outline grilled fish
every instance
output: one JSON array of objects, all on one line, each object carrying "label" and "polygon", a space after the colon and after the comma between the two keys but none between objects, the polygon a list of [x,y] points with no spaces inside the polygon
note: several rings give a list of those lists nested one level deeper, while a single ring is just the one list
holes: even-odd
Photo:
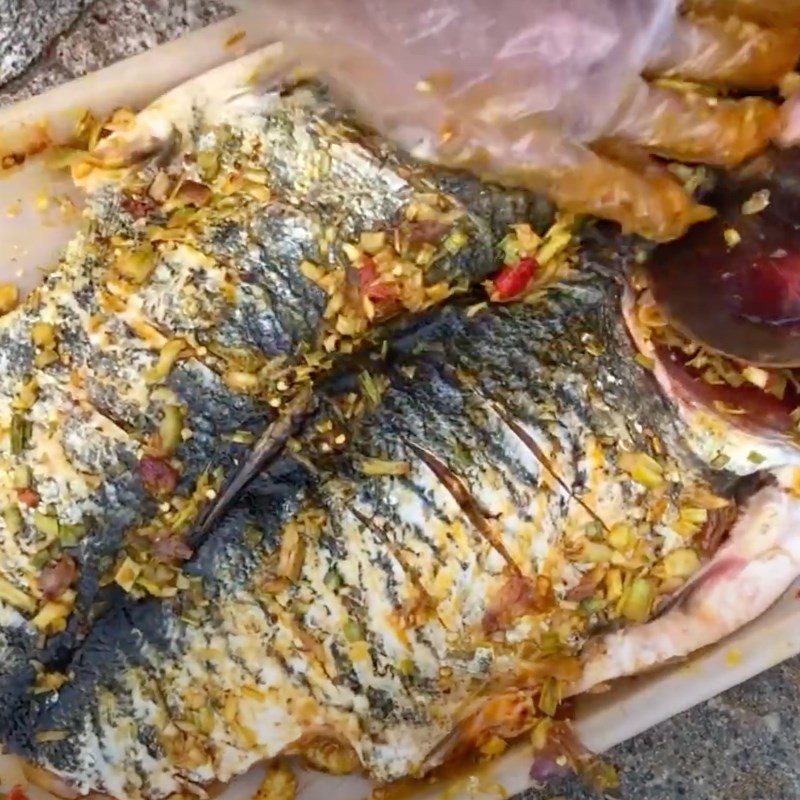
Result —
[{"label": "grilled fish", "polygon": [[[184,569],[191,588],[172,598],[123,603],[94,625],[58,691],[37,696],[13,728],[12,748],[63,779],[74,791],[103,791],[120,798],[161,797],[236,775],[260,759],[299,753],[312,766],[336,773],[363,770],[380,782],[422,773],[467,750],[492,754],[555,710],[563,696],[678,654],[720,634],[719,617],[739,622],[758,610],[730,600],[731,576],[759,586],[761,606],[800,572],[800,555],[794,533],[799,503],[754,461],[734,473],[699,458],[687,423],[636,353],[621,313],[621,286],[608,271],[585,264],[578,278],[559,285],[536,302],[481,308],[457,303],[424,315],[394,332],[376,361],[346,365],[318,384],[319,409],[285,451],[245,493]],[[763,557],[782,566],[765,585]]]},{"label": "grilled fish", "polygon": [[[56,154],[90,192],[85,228],[45,284],[2,324],[8,333],[8,458],[0,639],[3,742],[64,781],[70,790],[155,799],[234,776],[258,760],[292,752],[333,773],[363,769],[380,782],[422,773],[463,751],[497,752],[570,694],[710,642],[769,603],[798,571],[799,556],[789,534],[798,511],[791,493],[796,450],[726,424],[707,437],[650,348],[628,300],[627,319],[642,352],[637,359],[622,321],[618,270],[597,269],[618,259],[588,243],[580,279],[563,256],[570,234],[552,216],[542,201],[416,165],[360,128],[315,85],[250,81],[261,54],[181,88],[135,118],[121,111],[103,124],[87,122],[75,147]],[[247,465],[272,455],[265,472],[219,524],[187,540],[203,507],[266,428]],[[494,300],[571,275],[545,296],[505,308],[463,303],[427,311],[496,271],[499,241],[520,265],[492,283]],[[752,587],[753,608],[727,603],[732,577]],[[412,312],[390,331],[382,322]],[[532,250],[541,269],[531,280]]]},{"label": "grilled fish", "polygon": [[257,462],[280,446],[309,395],[305,388],[337,350],[350,350],[384,319],[403,311],[420,311],[496,271],[498,243],[513,222],[543,233],[553,218],[549,205],[530,195],[488,188],[467,178],[425,169],[363,131],[316,86],[275,87],[248,82],[261,57],[233,64],[169,95],[137,117],[121,110],[104,122],[82,119],[74,145],[52,154],[89,192],[82,228],[57,267],[23,304],[0,321],[2,420],[0,495],[0,733],[13,723],[15,702],[48,671],[66,663],[74,645],[121,592],[166,597],[186,586],[178,566],[192,553],[188,535],[199,515],[246,454]]}]

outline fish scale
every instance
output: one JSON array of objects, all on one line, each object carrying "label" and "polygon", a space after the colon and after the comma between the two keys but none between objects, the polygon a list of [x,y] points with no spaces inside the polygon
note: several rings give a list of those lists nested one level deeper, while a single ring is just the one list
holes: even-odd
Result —
[{"label": "fish scale", "polygon": [[[500,514],[501,540],[507,552],[517,551],[518,533],[514,528],[514,518],[527,515],[541,503],[545,504],[544,518],[537,531],[537,549],[541,549],[544,543],[553,540],[564,524],[564,508],[569,500],[561,484],[542,477],[542,467],[536,462],[540,471],[527,486],[524,477],[517,481],[506,467],[511,457],[510,453],[499,454],[494,442],[486,436],[484,421],[477,428],[467,417],[461,418],[465,406],[460,403],[444,415],[430,398],[423,398],[413,410],[411,404],[403,404],[398,409],[397,418],[406,430],[411,427],[415,437],[444,462],[456,465],[451,468],[465,483],[473,498],[484,501],[483,512],[491,516]],[[416,386],[436,386],[436,377],[420,373],[415,376],[412,392],[418,396],[427,390]],[[471,463],[463,467],[453,448],[454,441],[469,452]],[[485,558],[494,573],[503,566],[496,551],[487,551]],[[526,558],[514,566],[526,572],[536,572],[536,563]],[[475,394],[467,388],[458,397],[462,403],[475,401]],[[466,519],[462,519],[464,530],[471,530],[474,526]],[[402,497],[395,489],[387,491],[389,497]],[[489,483],[485,479],[487,469],[491,470],[493,479]],[[504,497],[509,507],[501,509],[495,505],[503,502]],[[381,447],[381,437],[376,433],[377,448]],[[387,405],[392,405],[392,396],[384,398]],[[471,551],[482,552],[474,542]],[[486,412],[486,406],[477,406]],[[591,521],[587,514],[585,522]]]},{"label": "fish scale", "polygon": [[[314,600],[297,621],[330,654],[335,643],[340,651],[349,653],[354,660],[352,668],[358,682],[354,692],[365,695],[367,689],[403,693],[402,683],[392,678],[389,666],[393,661],[393,652],[398,652],[397,646],[388,649],[385,615],[397,610],[386,594],[384,569],[376,572],[373,566],[377,554],[374,540],[370,541],[369,533],[360,526],[350,530],[347,559],[354,563],[354,575],[343,575],[345,582],[338,593],[325,592],[317,586],[324,579],[311,563],[300,579],[299,587],[309,586],[314,591]],[[372,658],[355,655],[355,648],[364,646],[352,642],[343,632],[344,626],[358,623],[363,642],[372,650],[372,641],[379,655]],[[341,597],[353,592],[356,587],[364,592],[363,599],[369,598],[369,605],[346,603]],[[363,566],[368,566],[365,583],[357,583],[354,588],[347,580],[355,581]],[[327,607],[330,615],[313,614],[315,607]]]},{"label": "fish scale", "polygon": [[225,312],[226,305],[222,291],[226,278],[226,268],[209,258],[192,257],[193,253],[187,248],[180,248],[158,264],[154,270],[146,291],[140,299],[142,316],[144,320],[165,336],[195,335],[202,341],[203,332],[208,329],[214,329]]},{"label": "fish scale", "polygon": [[[374,138],[369,139],[356,129],[349,129],[345,117],[320,90],[310,87],[296,90],[286,103],[274,105],[275,116],[266,115],[263,158],[265,166],[278,189],[290,197],[299,186],[307,202],[326,212],[335,211],[340,218],[347,233],[352,236],[364,225],[392,218],[409,198],[413,188],[395,169],[396,161],[386,144]],[[352,204],[349,208],[342,208],[339,203],[343,195],[350,197]]]},{"label": "fish scale", "polygon": [[503,443],[505,451],[520,460],[512,461],[509,455],[503,460],[513,468],[499,471],[504,465],[492,451],[501,449],[496,447],[489,448],[490,461],[501,478],[500,486],[496,481],[487,480],[479,474],[471,475],[472,470],[463,470],[459,473],[469,477],[468,485],[472,494],[491,518],[496,519],[504,548],[512,557],[515,565],[524,574],[535,575],[550,543],[554,541],[560,533],[566,505],[571,499],[562,484],[555,480],[529,450],[518,440],[514,442],[515,433],[500,416],[495,416],[491,430],[497,437],[496,441]]},{"label": "fish scale", "polygon": [[303,260],[324,263],[319,247],[321,232],[315,218],[297,209],[274,203],[251,221],[249,234],[241,238],[208,239],[202,243],[209,254],[235,265],[242,278],[235,288],[236,296],[234,308],[239,318],[228,322],[223,314],[218,335],[223,343],[230,346],[253,346],[269,356],[290,354],[300,342],[312,342],[319,326],[325,299],[321,290],[302,276],[297,267]]},{"label": "fish scale", "polygon": [[[498,403],[536,443],[572,496],[582,501],[608,525],[613,524],[626,502],[634,506],[647,496],[645,489],[629,480],[611,481],[607,477],[618,471],[611,448],[605,451],[597,445],[597,437],[608,431],[622,434],[619,444],[630,450],[647,450],[651,444],[641,431],[631,429],[629,420],[639,418],[620,409],[627,408],[633,411],[631,397],[597,397],[594,392],[595,375],[613,375],[602,356],[590,356],[580,338],[587,333],[604,334],[604,323],[582,317],[573,327],[559,320],[552,331],[542,331],[536,318],[515,334],[526,342],[538,339],[540,345],[548,342],[546,352],[557,353],[561,365],[550,371],[542,364],[542,379],[530,381],[525,393],[516,390],[517,376],[526,374],[512,362],[508,371],[508,385],[504,386],[495,376],[500,360],[492,357],[491,349],[483,354],[478,382],[481,390],[487,398]],[[636,402],[645,401],[653,412],[660,411],[666,422],[663,433],[675,441],[676,427],[665,413],[664,400],[650,398],[643,392],[635,397]],[[586,491],[586,480],[600,482],[610,495],[604,503]],[[624,332],[618,331],[606,346],[614,353],[627,346]],[[465,363],[480,356],[467,350],[463,356]],[[567,369],[562,365],[575,363],[575,369]],[[615,400],[620,403],[615,410],[612,406]]]},{"label": "fish scale", "polygon": [[[305,563],[304,579],[317,595],[319,582],[323,582],[329,569],[338,567],[343,581],[341,594],[359,593],[359,603],[348,605],[337,604],[339,613],[330,613],[325,620],[328,633],[339,635],[349,619],[355,620],[366,634],[385,640],[380,652],[381,671],[393,672],[398,660],[404,658],[404,641],[407,637],[401,623],[392,620],[406,604],[413,604],[418,598],[418,594],[402,563],[387,551],[384,537],[377,535],[372,526],[364,525],[360,518],[353,514],[346,514],[337,529],[345,544],[346,550],[337,560],[322,561],[317,570],[311,562]],[[331,608],[324,598],[319,598],[321,605]],[[360,659],[358,667],[367,664],[367,659]],[[326,593],[328,597],[337,593],[339,589]],[[312,629],[318,630],[315,618]]]},{"label": "fish scale", "polygon": [[[481,584],[494,580],[482,571],[480,565],[492,557],[494,551],[479,532],[475,530],[464,512],[427,466],[411,459],[409,476],[410,486],[397,479],[365,480],[360,494],[363,500],[358,506],[359,512],[368,519],[380,515],[382,528],[393,543],[409,560],[425,592],[439,602],[437,612],[449,630],[458,630],[463,620],[467,625],[475,613],[462,594],[463,590],[474,582]],[[391,503],[384,502],[383,497],[391,498]]]},{"label": "fish scale", "polygon": [[[58,321],[60,348],[69,360],[69,369],[78,371],[82,378],[82,384],[88,394],[97,396],[103,409],[117,419],[133,425],[137,424],[148,410],[142,406],[147,397],[142,374],[154,365],[157,355],[151,346],[134,334],[124,321],[112,314],[97,330],[92,330],[91,318],[106,316],[100,295],[102,284],[91,272],[93,263],[91,259],[88,274],[81,274],[82,265],[80,260],[73,264],[67,263],[63,272],[56,273],[39,291],[38,313]],[[85,285],[89,291],[80,295],[73,294],[70,287],[76,283]]]},{"label": "fish scale", "polygon": [[[477,396],[467,389],[463,391],[464,406],[445,418],[437,416],[424,436],[425,446],[445,463],[462,481],[491,526],[500,530],[500,539],[506,553],[514,553],[518,539],[518,524],[528,522],[529,510],[538,507],[540,491],[545,494],[545,502],[556,503],[555,515],[547,514],[539,521],[538,534],[546,539],[552,538],[561,519],[558,507],[561,486],[556,486],[555,497],[549,498],[551,489],[546,479],[542,479],[542,464],[527,452],[524,462],[515,458],[521,451],[501,446],[510,431],[496,413]],[[453,441],[458,441],[469,454],[468,459],[453,459]],[[525,572],[535,571],[535,566],[525,557],[515,562],[515,567]]]}]

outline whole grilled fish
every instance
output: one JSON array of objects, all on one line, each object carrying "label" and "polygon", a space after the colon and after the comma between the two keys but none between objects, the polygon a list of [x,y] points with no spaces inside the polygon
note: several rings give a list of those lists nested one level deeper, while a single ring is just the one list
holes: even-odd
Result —
[{"label": "whole grilled fish", "polygon": [[475,181],[422,168],[363,131],[317,87],[268,88],[248,82],[261,57],[230,66],[168,96],[137,118],[120,111],[104,123],[83,119],[75,146],[54,154],[90,192],[82,231],[69,246],[60,264],[20,307],[0,320],[2,433],[0,457],[0,734],[8,731],[16,700],[51,685],[43,675],[67,662],[71,649],[119,594],[170,596],[186,585],[178,567],[192,553],[188,537],[199,515],[247,453],[257,462],[283,442],[309,394],[304,389],[337,350],[349,350],[380,321],[403,310],[419,311],[497,270],[498,244],[513,222],[525,222],[542,232],[552,218],[549,206],[533,196],[484,187]]},{"label": "whole grilled fish", "polygon": [[[535,248],[545,283],[564,273],[557,255],[570,237],[558,224],[540,241],[550,213],[537,199],[421,168],[361,130],[314,85],[267,91],[247,81],[261,56],[186,86],[134,119],[123,113],[85,132],[88,149],[59,154],[91,193],[86,229],[35,297],[3,322],[28,361],[9,377],[9,485],[3,557],[1,732],[7,745],[84,792],[97,789],[121,797],[159,797],[237,774],[256,760],[295,751],[316,766],[338,772],[364,768],[379,781],[419,774],[465,749],[494,754],[572,692],[703,646],[764,607],[798,573],[798,548],[787,535],[798,512],[781,473],[767,486],[734,478],[795,462],[796,451],[722,425],[714,429],[714,453],[654,357],[660,395],[649,372],[634,360],[613,279],[590,269],[537,303],[484,310],[481,303],[429,313],[392,336],[375,324],[406,310],[419,314],[496,270],[496,246],[512,223],[527,221],[505,246]],[[185,540],[199,512],[272,418],[278,418],[255,453],[282,454],[207,539]],[[279,416],[313,380],[316,407],[303,422]],[[367,338],[383,339],[372,360],[338,363]],[[750,587],[751,605],[728,601],[734,585]]]},{"label": "whole grilled fish", "polygon": [[426,315],[392,335],[381,359],[343,368],[317,387],[321,406],[287,450],[241,498],[184,569],[191,587],[174,598],[123,603],[95,625],[68,668],[68,677],[56,692],[38,696],[16,723],[10,746],[82,792],[101,791],[121,798],[162,797],[216,780],[226,781],[259,760],[295,752],[315,767],[338,773],[362,770],[381,782],[423,773],[452,756],[476,749],[489,755],[551,713],[566,695],[711,642],[776,597],[800,571],[799,503],[753,460],[737,462],[741,478],[696,456],[692,432],[636,353],[622,319],[620,286],[609,274],[586,265],[579,278],[553,289],[536,303],[476,308],[458,303]]}]

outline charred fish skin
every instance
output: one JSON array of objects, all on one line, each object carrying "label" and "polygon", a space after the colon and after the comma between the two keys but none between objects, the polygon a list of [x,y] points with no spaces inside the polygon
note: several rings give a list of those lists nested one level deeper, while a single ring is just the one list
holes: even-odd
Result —
[{"label": "charred fish skin", "polygon": [[[3,635],[5,639],[0,685],[5,700],[0,717],[0,730],[13,723],[16,703],[24,703],[30,689],[47,672],[58,671],[83,631],[121,582],[117,577],[129,544],[134,557],[139,546],[131,536],[141,536],[145,551],[149,536],[180,539],[196,514],[191,503],[208,502],[206,497],[192,499],[198,484],[208,474],[207,491],[213,491],[212,469],[230,473],[246,447],[228,440],[229,436],[260,432],[268,409],[245,396],[232,393],[204,366],[190,359],[180,363],[149,392],[143,375],[158,358],[121,325],[107,325],[101,342],[93,341],[81,322],[90,315],[94,294],[81,283],[86,265],[65,263],[61,271],[52,274],[26,305],[2,322],[7,354],[18,343],[13,367],[4,373],[1,391],[11,416],[3,454],[3,518],[0,524],[3,547]],[[177,576],[176,564],[167,555],[148,591],[169,591]],[[172,449],[165,453],[161,424],[168,411],[181,411]],[[171,482],[164,491],[148,482],[147,459]],[[41,581],[65,562],[73,565],[66,577],[49,587]],[[33,343],[44,324],[54,349]],[[166,515],[160,505],[175,502]],[[192,432],[184,440],[180,429]],[[48,363],[36,362],[45,353]],[[76,283],[81,291],[70,294]]]},{"label": "charred fish skin", "polygon": [[[184,574],[202,576],[202,590],[115,611],[117,623],[100,620],[70,667],[74,677],[53,695],[38,698],[27,733],[12,743],[15,749],[87,790],[102,790],[121,797],[163,797],[188,784],[230,779],[256,761],[295,749],[330,769],[365,769],[381,781],[424,771],[446,754],[498,693],[518,711],[474,735],[512,736],[548,702],[538,690],[553,692],[579,675],[578,650],[594,630],[624,620],[641,621],[700,564],[697,541],[709,510],[709,473],[686,451],[669,447],[676,423],[668,402],[654,399],[648,371],[623,365],[629,346],[616,312],[619,288],[595,276],[562,288],[532,305],[519,304],[472,314],[468,307],[449,307],[399,337],[390,348],[388,369],[340,379],[295,445],[298,454],[277,461],[198,551]],[[366,398],[349,390],[366,382]],[[668,573],[677,552],[682,569]]]},{"label": "charred fish skin", "polygon": [[[217,696],[208,712],[182,707],[182,692],[190,688],[187,679],[208,687],[211,675],[233,669],[242,685],[257,686],[259,672],[277,668],[303,683],[303,673],[270,653],[269,641],[256,641],[262,661],[245,660],[236,640],[268,631],[249,630],[239,638],[231,619],[217,609],[225,603],[227,613],[235,608],[244,622],[260,609],[258,596],[246,593],[262,564],[270,560],[279,546],[280,523],[294,514],[309,478],[296,464],[281,462],[274,467],[274,477],[261,492],[258,484],[250,488],[210,538],[200,546],[186,572],[193,585],[191,590],[174,599],[120,603],[95,624],[70,665],[71,679],[55,695],[39,695],[25,716],[18,721],[11,749],[46,764],[72,780],[83,791],[102,785],[115,795],[140,796],[167,796],[187,783],[211,780],[213,772],[190,751],[200,743],[207,718],[214,721],[227,694]],[[59,732],[48,741],[41,742],[42,731]]]}]

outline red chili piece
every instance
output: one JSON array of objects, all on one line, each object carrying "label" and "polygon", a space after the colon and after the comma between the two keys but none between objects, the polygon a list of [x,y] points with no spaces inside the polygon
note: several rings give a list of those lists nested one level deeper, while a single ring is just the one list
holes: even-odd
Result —
[{"label": "red chili piece", "polygon": [[144,196],[124,195],[120,201],[120,207],[131,215],[135,219],[140,219],[146,217],[153,208],[153,201],[148,197]]},{"label": "red chili piece", "polygon": [[28,800],[28,797],[26,793],[20,785],[14,785],[10,790],[7,796],[7,800]]},{"label": "red chili piece", "polygon": [[432,244],[438,241],[448,229],[448,224],[435,220],[424,220],[408,223],[408,234],[407,238],[408,244],[411,248],[417,248],[424,244],[428,243]]},{"label": "red chili piece", "polygon": [[44,568],[38,578],[38,585],[45,598],[49,600],[57,599],[69,588],[77,576],[78,572],[77,562],[64,552],[58,560]]},{"label": "red chili piece", "polygon": [[532,581],[520,575],[513,575],[508,578],[490,603],[483,619],[483,629],[486,634],[491,634],[506,628],[521,616],[532,613],[539,613],[552,607],[553,603],[553,595],[550,582],[542,575]]},{"label": "red chili piece", "polygon": [[521,259],[517,264],[505,265],[493,279],[494,289],[493,300],[510,300],[523,292],[534,276],[538,267],[536,260],[530,257]]},{"label": "red chili piece", "polygon": [[157,496],[165,495],[171,493],[177,485],[179,477],[178,472],[163,458],[152,456],[144,456],[139,463],[140,476],[145,489],[150,493]]},{"label": "red chili piece", "polygon": [[359,287],[362,295],[373,301],[389,300],[397,298],[397,287],[390,283],[378,282],[378,275],[376,267],[371,258],[365,258],[359,270]]},{"label": "red chili piece", "polygon": [[16,492],[19,502],[29,507],[36,507],[40,500],[38,493],[34,490],[28,487],[23,488],[18,488]]},{"label": "red chili piece", "polygon": [[152,549],[155,556],[160,559],[167,562],[176,562],[188,560],[191,556],[193,551],[189,546],[180,536],[168,534],[163,534],[155,539]]}]

